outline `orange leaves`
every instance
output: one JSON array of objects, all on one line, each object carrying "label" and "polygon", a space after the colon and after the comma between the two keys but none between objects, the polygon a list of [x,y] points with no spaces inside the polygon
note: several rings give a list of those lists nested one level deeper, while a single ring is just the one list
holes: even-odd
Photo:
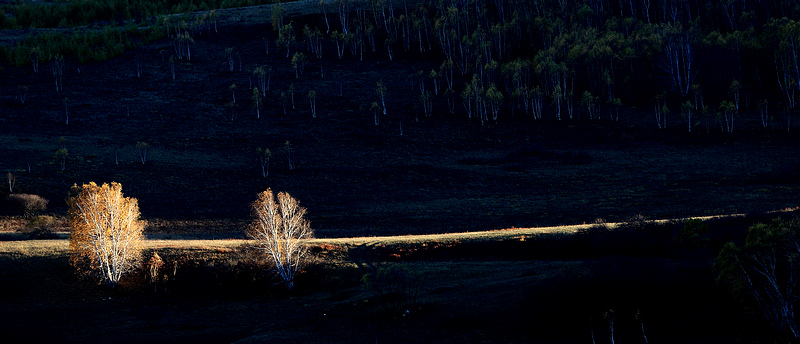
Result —
[{"label": "orange leaves", "polygon": [[99,186],[93,182],[81,186],[73,185],[67,202],[69,206],[69,222],[72,229],[70,240],[71,263],[81,272],[100,274],[109,286],[114,287],[124,274],[139,265],[141,256],[141,245],[145,223],[139,219],[138,201],[134,198],[124,197],[119,183],[103,184]]}]

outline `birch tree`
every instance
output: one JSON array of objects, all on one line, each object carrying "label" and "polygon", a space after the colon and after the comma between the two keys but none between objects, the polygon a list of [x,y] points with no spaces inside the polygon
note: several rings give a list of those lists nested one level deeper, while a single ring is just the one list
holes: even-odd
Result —
[{"label": "birch tree", "polygon": [[694,110],[695,112],[695,107],[691,102],[687,100],[681,107],[682,111],[682,115],[686,120],[688,124],[688,132],[691,133],[692,131],[692,117]]},{"label": "birch tree", "polygon": [[227,62],[229,69],[230,73],[234,71],[235,63],[234,52],[233,48],[229,47],[225,49],[225,53],[227,58]]},{"label": "birch tree", "polygon": [[266,97],[266,91],[268,91],[271,78],[271,68],[267,66],[259,66],[255,68],[253,73],[256,77],[259,87],[262,93],[262,97]]},{"label": "birch tree", "polygon": [[731,101],[724,100],[720,104],[720,109],[724,112],[722,112],[724,119],[725,127],[724,131],[729,134],[733,132],[733,125],[734,115],[737,113],[735,104]]},{"label": "birch tree", "polygon": [[286,10],[284,6],[279,2],[272,5],[271,12],[271,23],[273,30],[277,31],[284,26],[284,21],[286,14]]},{"label": "birch tree", "polygon": [[269,175],[269,168],[270,158],[272,154],[268,148],[261,149],[263,148],[257,148],[256,152],[259,160],[259,164],[261,168],[262,177],[266,179]]},{"label": "birch tree", "polygon": [[65,148],[59,148],[56,152],[54,158],[59,162],[60,166],[60,170],[64,172],[66,164],[66,159],[68,155],[68,150]]},{"label": "birch tree", "polygon": [[14,186],[16,185],[16,176],[10,172],[8,172],[7,175],[7,179],[9,187],[9,193],[13,193]]},{"label": "birch tree", "polygon": [[757,224],[750,227],[743,247],[737,247],[732,241],[723,247],[715,261],[719,274],[717,280],[727,286],[733,294],[755,301],[758,308],[771,325],[795,339],[800,338],[800,331],[795,318],[794,307],[798,300],[796,276],[800,267],[800,262],[797,258],[800,253],[800,237],[798,239],[799,219],[787,220],[775,220],[769,224]]},{"label": "birch tree", "polygon": [[310,226],[310,222],[305,217],[306,209],[300,206],[298,201],[285,192],[278,193],[277,201],[270,188],[258,194],[257,200],[252,203],[252,208],[254,220],[247,230],[248,237],[256,241],[255,247],[265,252],[268,258],[274,265],[275,271],[289,291],[293,289],[296,274],[304,264],[308,256],[308,249],[304,241],[313,237],[313,231]]},{"label": "birch tree", "polygon": [[276,45],[280,48],[286,48],[286,53],[285,57],[289,59],[291,45],[295,40],[295,35],[293,26],[292,22],[283,26],[278,33],[278,37],[276,41]]},{"label": "birch tree", "polygon": [[370,105],[370,110],[372,111],[373,117],[373,122],[375,126],[379,126],[379,111],[380,107],[377,102],[372,102]]},{"label": "birch tree", "polygon": [[292,57],[291,62],[293,68],[294,68],[296,76],[297,80],[301,74],[302,75],[304,71],[304,67],[305,65],[306,59],[304,54],[300,52],[296,52]]},{"label": "birch tree", "polygon": [[53,62],[51,64],[51,71],[54,78],[55,87],[57,92],[60,92],[63,88],[63,74],[64,64],[65,64],[63,55],[58,54],[53,58]]},{"label": "birch tree", "polygon": [[678,92],[682,97],[686,97],[690,91],[696,75],[694,41],[693,32],[682,33],[678,27],[667,26],[666,39],[663,49],[663,56],[661,62],[661,68],[667,75],[669,83],[674,91]]},{"label": "birch tree", "polygon": [[27,93],[30,87],[21,85],[17,87],[17,91],[15,97],[16,100],[20,101],[20,105],[24,105],[27,97]]},{"label": "birch tree", "polygon": [[769,123],[769,103],[767,99],[763,99],[758,103],[758,107],[762,126],[765,128],[768,127]]},{"label": "birch tree", "polygon": [[260,118],[260,108],[262,101],[263,97],[258,88],[259,87],[254,87],[253,90],[251,98],[253,106],[256,110],[257,114],[257,118]]},{"label": "birch tree", "polygon": [[39,69],[38,67],[39,65],[39,61],[41,54],[41,50],[37,47],[33,47],[30,51],[29,56],[34,73],[38,73]]},{"label": "birch tree", "polygon": [[72,229],[70,240],[71,263],[79,272],[87,274],[99,274],[109,287],[115,287],[125,273],[132,271],[139,266],[141,257],[143,234],[145,223],[139,219],[140,214],[136,198],[123,197],[120,183],[103,184],[99,186],[92,182],[81,186],[74,185],[67,200],[69,207],[69,222]]},{"label": "birch tree", "polygon": [[376,85],[376,93],[378,94],[381,104],[383,116],[387,114],[385,100],[387,88],[384,85],[382,80],[379,80]]},{"label": "birch tree", "polygon": [[137,153],[139,157],[141,162],[144,166],[147,160],[147,155],[149,147],[149,145],[145,142],[137,142],[136,147]]},{"label": "birch tree", "polygon": [[309,101],[312,115],[313,118],[316,118],[316,91],[312,90],[311,89],[308,93],[307,97]]},{"label": "birch tree", "polygon": [[292,147],[291,142],[287,140],[284,144],[288,164],[288,168],[290,171],[294,170],[297,166],[298,161],[297,160],[296,154],[292,151]]}]

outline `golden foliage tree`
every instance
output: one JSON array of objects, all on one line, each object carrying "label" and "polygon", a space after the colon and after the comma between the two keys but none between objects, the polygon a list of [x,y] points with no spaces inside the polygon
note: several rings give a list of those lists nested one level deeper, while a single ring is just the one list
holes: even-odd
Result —
[{"label": "golden foliage tree", "polygon": [[281,278],[288,289],[294,289],[294,277],[302,266],[308,254],[308,250],[303,240],[314,237],[309,221],[305,217],[306,209],[299,206],[298,201],[285,192],[278,193],[277,201],[270,188],[259,194],[257,200],[252,203],[254,221],[247,230],[247,235],[257,242],[257,248],[263,250],[275,265],[275,271]]},{"label": "golden foliage tree", "polygon": [[145,222],[139,219],[140,215],[137,199],[122,196],[121,184],[114,182],[99,186],[92,182],[81,186],[74,185],[67,200],[69,207],[69,220],[72,231],[70,239],[71,262],[80,272],[100,274],[108,287],[114,287],[125,273],[137,267],[140,262]]}]

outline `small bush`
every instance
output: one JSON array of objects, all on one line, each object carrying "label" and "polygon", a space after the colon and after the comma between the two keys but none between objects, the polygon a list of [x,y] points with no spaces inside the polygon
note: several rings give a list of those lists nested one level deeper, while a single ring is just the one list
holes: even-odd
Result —
[{"label": "small bush", "polygon": [[163,259],[159,256],[157,252],[153,252],[152,256],[147,262],[146,266],[148,270],[148,276],[150,280],[154,287],[154,292],[157,292],[158,283],[162,278],[161,269],[164,264]]},{"label": "small bush", "polygon": [[21,231],[25,234],[31,239],[50,239],[55,238],[55,234],[51,231],[55,223],[55,219],[51,216],[37,216],[30,220]]},{"label": "small bush", "polygon": [[617,230],[642,230],[648,226],[651,222],[647,217],[641,214],[636,215],[631,217],[627,219],[623,222],[618,225]]},{"label": "small bush", "polygon": [[709,228],[702,220],[696,219],[688,219],[683,225],[680,230],[679,237],[679,241],[684,245],[695,248],[707,246],[710,240],[707,236]]},{"label": "small bush", "polygon": [[381,299],[392,305],[396,308],[400,308],[412,305],[416,303],[417,296],[421,288],[419,274],[399,265],[389,265],[391,266],[378,268],[374,273],[365,274],[362,278],[362,282],[367,288],[376,292]]},{"label": "small bush", "polygon": [[6,201],[8,208],[17,211],[22,216],[26,218],[31,218],[36,216],[47,208],[48,200],[45,199],[37,195],[29,194],[11,194],[7,196]]}]

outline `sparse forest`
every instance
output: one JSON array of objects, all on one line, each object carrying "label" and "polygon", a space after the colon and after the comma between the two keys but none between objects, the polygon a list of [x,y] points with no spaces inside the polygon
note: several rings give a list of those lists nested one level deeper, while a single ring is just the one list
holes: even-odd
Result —
[{"label": "sparse forest", "polygon": [[[276,47],[285,49],[287,58],[293,50],[292,63],[297,79],[303,71],[306,57],[301,51],[315,58],[323,78],[324,61],[364,58],[365,54],[387,58],[421,58],[433,62],[430,68],[409,74],[409,81],[419,89],[420,107],[427,115],[435,98],[438,105],[447,102],[449,113],[460,112],[484,122],[515,114],[539,119],[545,98],[548,112],[578,118],[619,120],[618,107],[654,108],[652,124],[660,128],[680,122],[690,130],[719,130],[730,133],[742,123],[750,124],[758,108],[760,126],[790,129],[800,81],[798,69],[798,5],[791,1],[773,2],[738,0],[715,2],[664,0],[596,1],[452,1],[408,2],[339,0],[303,5],[320,11],[321,17],[305,18],[302,26],[277,4],[269,15]],[[70,33],[35,34],[13,47],[5,47],[6,61],[18,66],[30,63],[33,68],[62,54],[82,64],[105,60],[154,40],[173,38],[178,59],[189,58],[189,41],[218,32],[219,8],[255,4],[230,2],[124,3],[101,1],[4,5],[2,21],[5,28],[45,28],[104,24],[103,30],[77,30]],[[166,13],[177,14],[201,10],[192,15],[161,16]],[[586,95],[593,99],[592,106],[585,106]],[[333,43],[336,50],[322,54]]]},{"label": "sparse forest", "polygon": [[[799,335],[795,313],[800,223],[796,216],[800,191],[800,142],[796,136],[800,85],[800,1],[590,0],[338,0],[0,1],[0,170],[6,178],[0,191],[0,305],[0,331],[21,342],[32,328],[40,341],[86,342],[118,332],[125,341],[393,343],[540,342],[793,342]],[[111,201],[84,211],[103,190]],[[85,331],[72,331],[77,321],[88,324]],[[69,314],[65,322],[43,314]],[[115,255],[103,247],[121,248],[125,254]],[[53,331],[38,331],[45,322]]]}]

